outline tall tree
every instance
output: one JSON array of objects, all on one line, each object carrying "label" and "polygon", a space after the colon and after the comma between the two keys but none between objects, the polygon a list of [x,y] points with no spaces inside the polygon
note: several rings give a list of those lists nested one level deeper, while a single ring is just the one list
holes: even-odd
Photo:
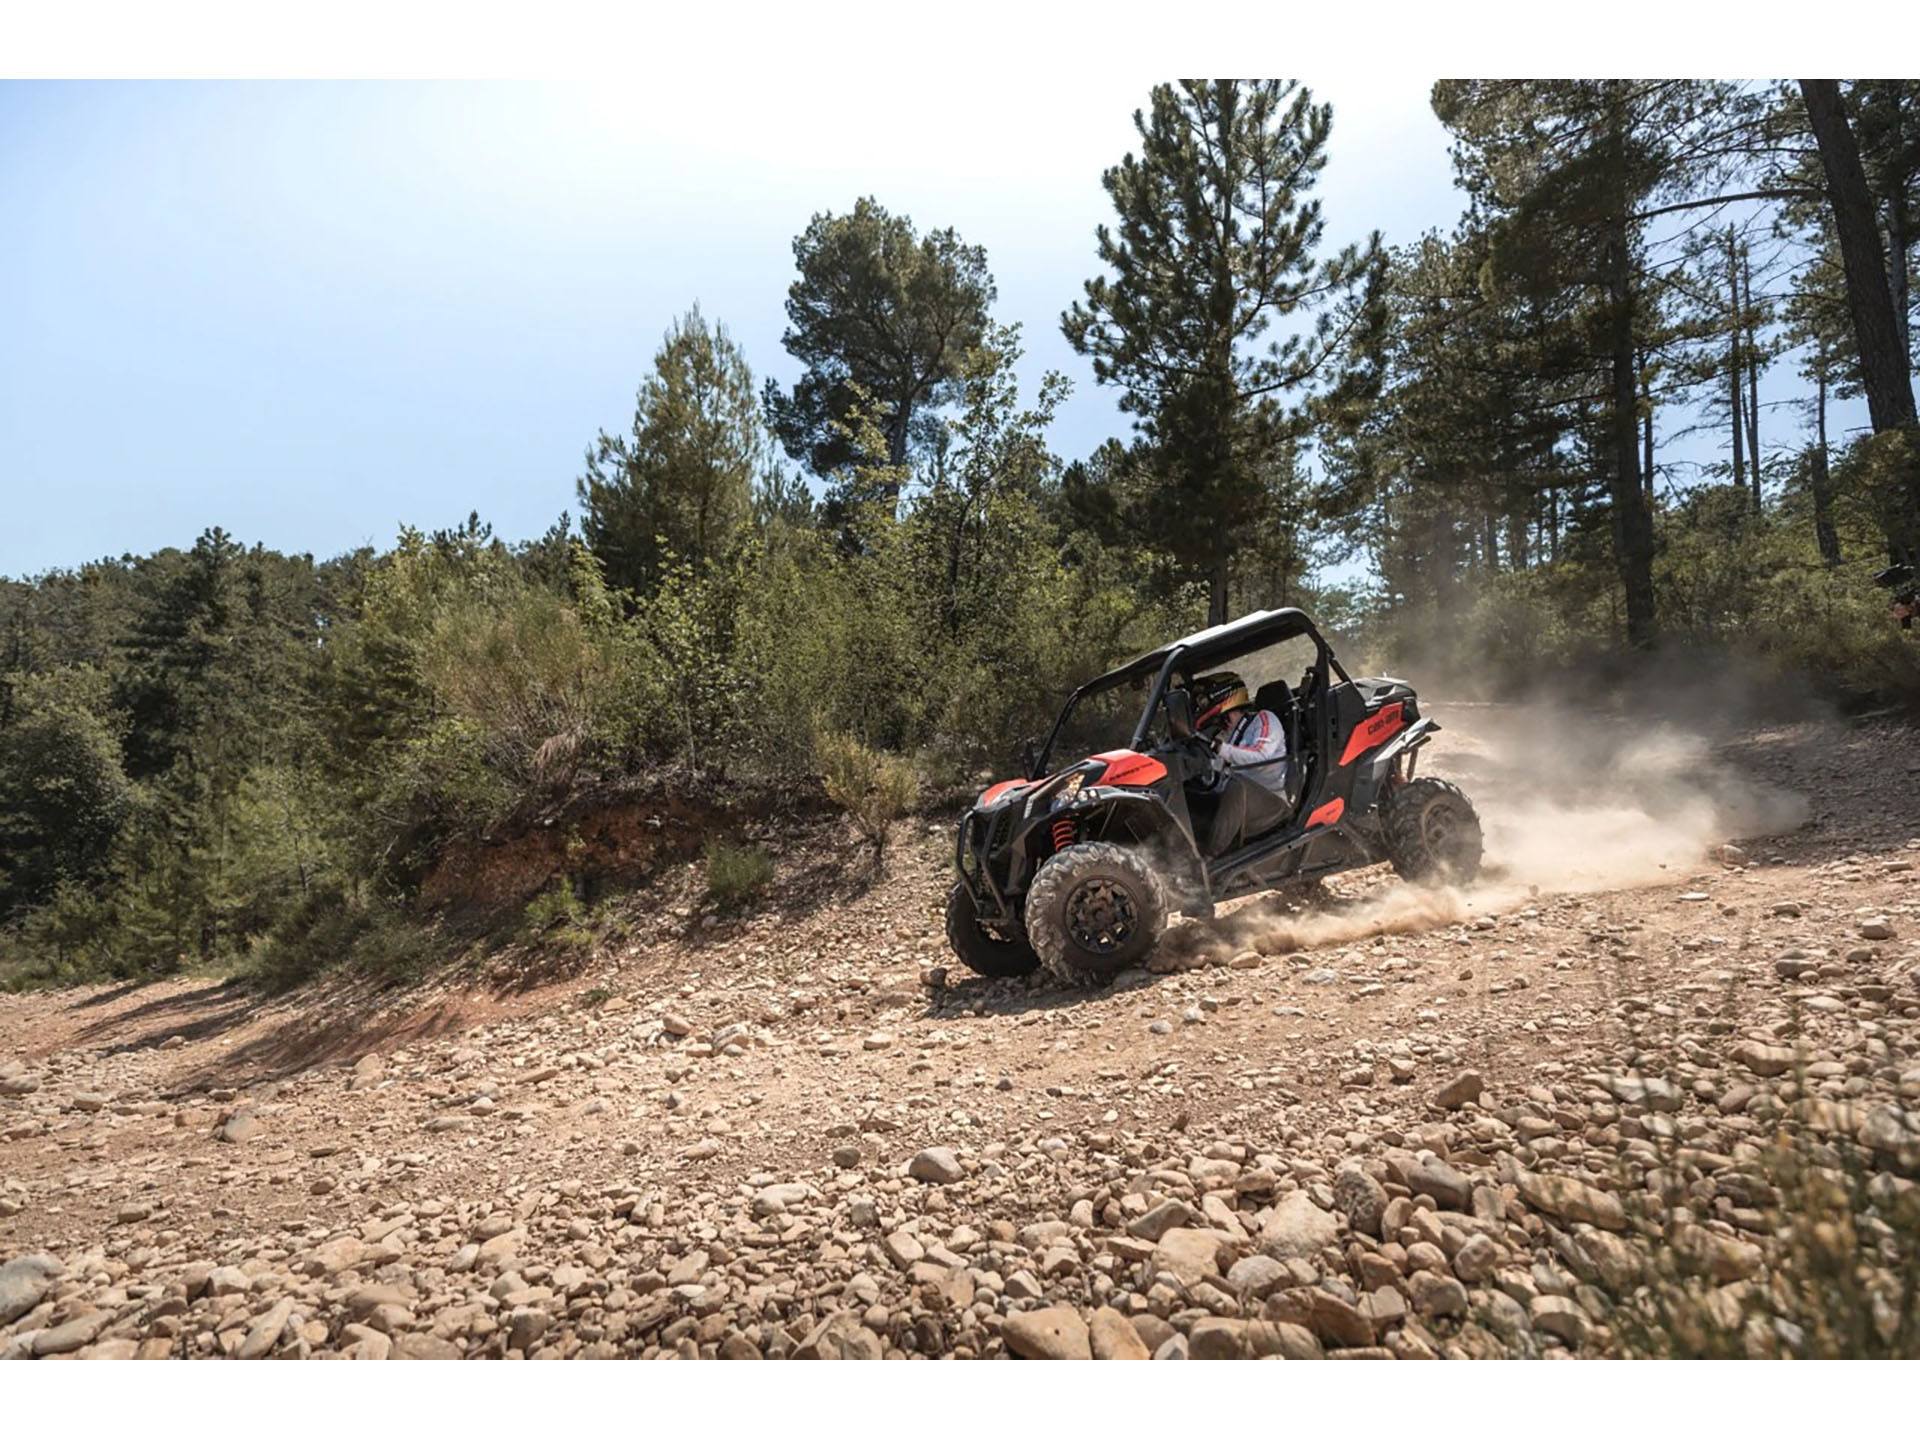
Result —
[{"label": "tall tree", "polygon": [[[1804,79],[1799,82],[1808,117],[1818,143],[1833,219],[1833,227],[1844,270],[1849,311],[1874,434],[1914,431],[1916,414],[1904,320],[1896,314],[1873,201],[1837,80]],[[1889,548],[1895,559],[1911,562],[1920,552],[1920,458],[1909,443],[1896,465],[1901,473],[1893,480],[1897,495],[1888,530]]]},{"label": "tall tree", "polygon": [[[886,444],[886,465],[898,473],[906,466],[916,438],[933,433],[921,420],[958,397],[972,353],[983,341],[996,292],[983,247],[966,245],[951,227],[918,236],[909,217],[892,215],[872,198],[862,198],[847,215],[817,214],[792,246],[799,273],[788,292],[784,346],[807,369],[789,394],[769,379],[763,397],[770,426],[790,456],[823,478],[869,457],[859,456],[847,422],[853,412],[876,404],[886,412],[877,419]],[[885,498],[897,503],[898,483],[893,483]]]},{"label": "tall tree", "polygon": [[1378,288],[1385,264],[1378,237],[1318,259],[1325,228],[1320,202],[1310,195],[1326,162],[1332,111],[1293,81],[1185,80],[1153,88],[1148,111],[1133,116],[1142,147],[1103,175],[1118,221],[1097,231],[1098,257],[1111,273],[1086,282],[1086,298],[1063,315],[1063,330],[1078,352],[1090,356],[1099,381],[1124,387],[1123,407],[1136,416],[1158,484],[1150,488],[1146,523],[1187,574],[1207,582],[1211,623],[1225,620],[1234,555],[1269,508],[1268,482],[1276,456],[1323,421],[1348,422],[1377,381],[1374,362],[1384,318]]},{"label": "tall tree", "polygon": [[630,434],[615,436],[602,432],[587,455],[587,472],[578,482],[583,534],[605,567],[608,582],[640,592],[649,589],[668,555],[702,567],[726,553],[750,516],[752,491],[770,462],[751,370],[723,325],[709,325],[697,305],[671,327],[654,359],[654,372],[640,388]]},{"label": "tall tree", "polygon": [[1914,424],[1915,410],[1908,354],[1900,321],[1896,317],[1875,207],[1837,80],[1807,79],[1799,82],[1808,117],[1816,138],[1825,176],[1835,235],[1844,270],[1848,303],[1872,425],[1876,432]]},{"label": "tall tree", "polygon": [[1494,231],[1492,281],[1554,307],[1567,340],[1587,351],[1604,443],[1594,450],[1605,476],[1615,567],[1621,584],[1628,636],[1635,645],[1649,644],[1656,634],[1652,512],[1641,476],[1644,459],[1637,357],[1664,344],[1650,250],[1675,241],[1667,227],[1650,231],[1650,221],[1766,197],[1776,192],[1731,189],[1771,148],[1762,95],[1733,82],[1595,80],[1561,81],[1445,81],[1435,86],[1434,109],[1459,140],[1455,153],[1457,176]]}]

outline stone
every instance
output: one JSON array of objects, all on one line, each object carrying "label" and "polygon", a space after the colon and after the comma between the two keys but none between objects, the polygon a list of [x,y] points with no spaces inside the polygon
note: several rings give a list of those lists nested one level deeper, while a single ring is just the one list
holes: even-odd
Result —
[{"label": "stone", "polygon": [[1464,1173],[1438,1157],[1428,1157],[1404,1168],[1404,1182],[1414,1193],[1430,1196],[1445,1210],[1467,1211],[1471,1205],[1472,1182]]},{"label": "stone", "polygon": [[348,1083],[349,1090],[362,1090],[372,1088],[380,1083],[386,1072],[385,1058],[376,1053],[370,1053],[361,1057],[352,1068]]},{"label": "stone", "polygon": [[880,1337],[861,1323],[857,1317],[846,1311],[839,1311],[825,1319],[808,1334],[794,1351],[794,1358],[806,1360],[857,1360],[882,1358],[886,1350]]},{"label": "stone", "polygon": [[1516,1178],[1516,1186],[1522,1199],[1529,1205],[1567,1222],[1583,1222],[1609,1230],[1625,1229],[1626,1220],[1624,1209],[1617,1197],[1568,1176],[1521,1171]]},{"label": "stone", "polygon": [[931,1147],[918,1152],[909,1163],[908,1173],[911,1178],[933,1184],[945,1185],[956,1183],[964,1177],[964,1172],[953,1150],[947,1147]]},{"label": "stone", "polygon": [[545,1310],[535,1306],[523,1306],[512,1310],[509,1319],[509,1348],[529,1354],[547,1332],[551,1324],[551,1317]]},{"label": "stone", "polygon": [[1871,918],[1861,922],[1856,930],[1861,938],[1873,941],[1886,941],[1896,938],[1896,930],[1886,918]]},{"label": "stone", "polygon": [[1261,1254],[1243,1257],[1235,1262],[1225,1276],[1228,1284],[1235,1292],[1253,1299],[1263,1299],[1267,1294],[1290,1283],[1290,1272],[1282,1262],[1268,1255]]},{"label": "stone", "polygon": [[6,1325],[38,1306],[55,1281],[65,1275],[65,1268],[59,1260],[44,1252],[22,1255],[0,1266],[0,1326]]},{"label": "stone", "polygon": [[1670,1241],[1676,1254],[1687,1267],[1720,1283],[1746,1279],[1758,1272],[1764,1256],[1758,1246],[1720,1234],[1698,1225],[1685,1225],[1677,1228]]},{"label": "stone", "polygon": [[1258,1240],[1263,1253],[1278,1259],[1313,1259],[1323,1248],[1337,1243],[1338,1227],[1334,1216],[1316,1205],[1304,1191],[1295,1191],[1283,1197],[1260,1230]]},{"label": "stone", "polygon": [[1483,1077],[1477,1072],[1469,1070],[1463,1072],[1434,1094],[1433,1103],[1441,1109],[1456,1110],[1481,1098],[1484,1086]]},{"label": "stone", "polygon": [[897,1268],[904,1270],[908,1269],[925,1255],[925,1248],[913,1233],[903,1229],[887,1235],[881,1244]]},{"label": "stone", "polygon": [[1097,1360],[1145,1360],[1151,1358],[1151,1353],[1131,1320],[1117,1309],[1105,1305],[1095,1311],[1089,1324],[1089,1332],[1092,1357]]},{"label": "stone", "polygon": [[1769,1045],[1754,1041],[1744,1041],[1730,1050],[1730,1058],[1755,1074],[1764,1077],[1774,1077],[1792,1070],[1796,1062],[1795,1052],[1789,1048]]},{"label": "stone", "polygon": [[1530,1303],[1529,1310],[1531,1325],[1534,1330],[1554,1336],[1571,1348],[1577,1348],[1586,1338],[1590,1326],[1585,1313],[1575,1301],[1566,1297],[1542,1294],[1534,1297]]},{"label": "stone", "polygon": [[1467,1291],[1458,1279],[1423,1269],[1411,1275],[1408,1282],[1408,1292],[1414,1306],[1422,1315],[1431,1318],[1457,1317],[1466,1314],[1468,1303]]},{"label": "stone", "polygon": [[1370,1345],[1375,1337],[1372,1318],[1353,1304],[1327,1291],[1316,1289],[1309,1292],[1309,1319],[1313,1330],[1322,1339],[1338,1347],[1349,1348]]},{"label": "stone", "polygon": [[1215,1317],[1195,1321],[1188,1337],[1190,1358],[1196,1360],[1237,1360],[1245,1357],[1247,1349],[1247,1324],[1243,1320]]},{"label": "stone", "polygon": [[251,1287],[250,1277],[236,1265],[219,1266],[208,1273],[206,1284],[207,1294],[216,1297],[248,1293]]},{"label": "stone", "polygon": [[1860,1122],[1856,1134],[1860,1143],[1875,1151],[1892,1156],[1904,1168],[1920,1168],[1920,1113],[1906,1111],[1890,1105],[1874,1107]]},{"label": "stone", "polygon": [[264,1131],[264,1124],[249,1110],[243,1109],[235,1112],[224,1121],[217,1132],[217,1138],[224,1143],[241,1144],[257,1139]]},{"label": "stone", "polygon": [[1092,1359],[1090,1330],[1076,1309],[1068,1306],[1054,1306],[1038,1310],[1017,1312],[1007,1317],[1001,1333],[1011,1354],[1026,1359]]},{"label": "stone", "polygon": [[1484,1234],[1471,1235],[1454,1255],[1452,1261],[1454,1273],[1467,1284],[1478,1284],[1492,1276],[1504,1257],[1501,1246]]},{"label": "stone", "polygon": [[462,1352],[453,1341],[426,1332],[413,1332],[392,1338],[390,1356],[397,1360],[448,1360],[461,1358]]},{"label": "stone", "polygon": [[1669,1081],[1654,1077],[1622,1074],[1605,1076],[1601,1083],[1608,1092],[1624,1104],[1640,1105],[1657,1112],[1668,1113],[1680,1110],[1684,1104],[1684,1096],[1680,1089]]},{"label": "stone", "polygon": [[1381,1233],[1381,1222],[1388,1200],[1384,1186],[1357,1165],[1349,1163],[1341,1166],[1334,1176],[1332,1190],[1334,1207],[1346,1216],[1350,1227],[1358,1233],[1378,1237]]},{"label": "stone", "polygon": [[1155,1245],[1149,1264],[1150,1274],[1171,1276],[1187,1287],[1221,1279],[1220,1262],[1223,1248],[1230,1243],[1222,1232],[1192,1228],[1175,1228],[1162,1235]]},{"label": "stone", "polygon": [[1127,1224],[1127,1232],[1136,1238],[1156,1242],[1169,1230],[1190,1225],[1195,1217],[1191,1209],[1179,1200],[1167,1199]]},{"label": "stone", "polygon": [[58,1326],[40,1330],[33,1335],[31,1352],[35,1357],[69,1354],[91,1343],[113,1318],[110,1311],[93,1311],[71,1319]]},{"label": "stone", "polygon": [[291,1297],[279,1301],[250,1325],[235,1357],[242,1360],[263,1358],[279,1343],[293,1313],[294,1303]]}]

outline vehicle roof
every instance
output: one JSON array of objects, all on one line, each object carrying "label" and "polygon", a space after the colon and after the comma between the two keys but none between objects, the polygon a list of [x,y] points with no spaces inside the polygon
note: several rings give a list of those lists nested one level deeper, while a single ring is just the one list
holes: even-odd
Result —
[{"label": "vehicle roof", "polygon": [[1189,650],[1188,658],[1195,669],[1210,666],[1301,635],[1311,636],[1320,648],[1325,645],[1311,619],[1298,608],[1288,607],[1254,612],[1227,623],[1191,633],[1143,655],[1089,682],[1083,689],[1095,691],[1147,674],[1156,673],[1175,649]]}]

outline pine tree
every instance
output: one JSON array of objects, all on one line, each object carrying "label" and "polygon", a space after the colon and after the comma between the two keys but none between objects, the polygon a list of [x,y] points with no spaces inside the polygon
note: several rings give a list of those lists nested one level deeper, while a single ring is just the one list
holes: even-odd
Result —
[{"label": "pine tree", "polygon": [[1268,513],[1267,479],[1276,456],[1326,422],[1349,423],[1371,390],[1382,314],[1377,291],[1384,261],[1377,237],[1319,260],[1325,225],[1313,188],[1326,162],[1332,110],[1292,81],[1189,80],[1154,87],[1148,110],[1133,116],[1142,147],[1102,177],[1117,219],[1097,232],[1098,257],[1110,273],[1086,282],[1086,298],[1063,315],[1063,331],[1103,383],[1119,385],[1144,441],[1137,456],[1153,479],[1140,521],[1185,575],[1208,584],[1210,623],[1225,620],[1234,557]]},{"label": "pine tree", "polygon": [[[807,368],[789,395],[769,379],[764,397],[768,423],[790,457],[824,478],[878,457],[862,455],[848,433],[850,412],[864,407],[884,435],[884,466],[901,473],[915,444],[937,432],[925,422],[932,412],[956,399],[972,352],[984,340],[996,291],[983,248],[965,244],[951,227],[919,237],[909,217],[892,215],[872,198],[861,198],[849,215],[817,214],[792,246],[799,274],[788,291],[785,348]],[[886,502],[898,502],[898,481],[887,485]]]},{"label": "pine tree", "polygon": [[750,518],[753,488],[769,466],[769,455],[750,369],[723,325],[709,326],[697,305],[671,327],[654,359],[654,372],[639,389],[630,434],[617,436],[602,432],[587,456],[587,473],[577,482],[585,539],[603,564],[610,584],[645,593],[671,556],[684,560],[699,570],[728,553]]}]

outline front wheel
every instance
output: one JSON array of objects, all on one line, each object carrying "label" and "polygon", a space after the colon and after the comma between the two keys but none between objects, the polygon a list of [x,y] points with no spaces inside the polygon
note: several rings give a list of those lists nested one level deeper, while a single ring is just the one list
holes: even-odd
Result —
[{"label": "front wheel", "polygon": [[991,978],[1016,978],[1033,972],[1040,965],[1032,948],[1017,931],[1008,936],[987,927],[980,921],[973,897],[965,884],[955,883],[946,910],[946,930],[950,946],[961,961],[978,974]]},{"label": "front wheel", "polygon": [[1397,787],[1384,805],[1382,819],[1387,852],[1395,871],[1404,878],[1422,884],[1466,883],[1476,878],[1482,861],[1483,841],[1481,822],[1470,800],[1455,784],[1425,776]]},{"label": "front wheel", "polygon": [[1041,964],[1058,979],[1072,985],[1089,986],[1107,983],[1122,971],[1145,961],[1165,927],[1168,909],[1164,888],[1157,872],[1138,850],[1113,843],[1083,842],[1062,849],[1041,865],[1029,890],[1023,910],[1027,931]]}]

